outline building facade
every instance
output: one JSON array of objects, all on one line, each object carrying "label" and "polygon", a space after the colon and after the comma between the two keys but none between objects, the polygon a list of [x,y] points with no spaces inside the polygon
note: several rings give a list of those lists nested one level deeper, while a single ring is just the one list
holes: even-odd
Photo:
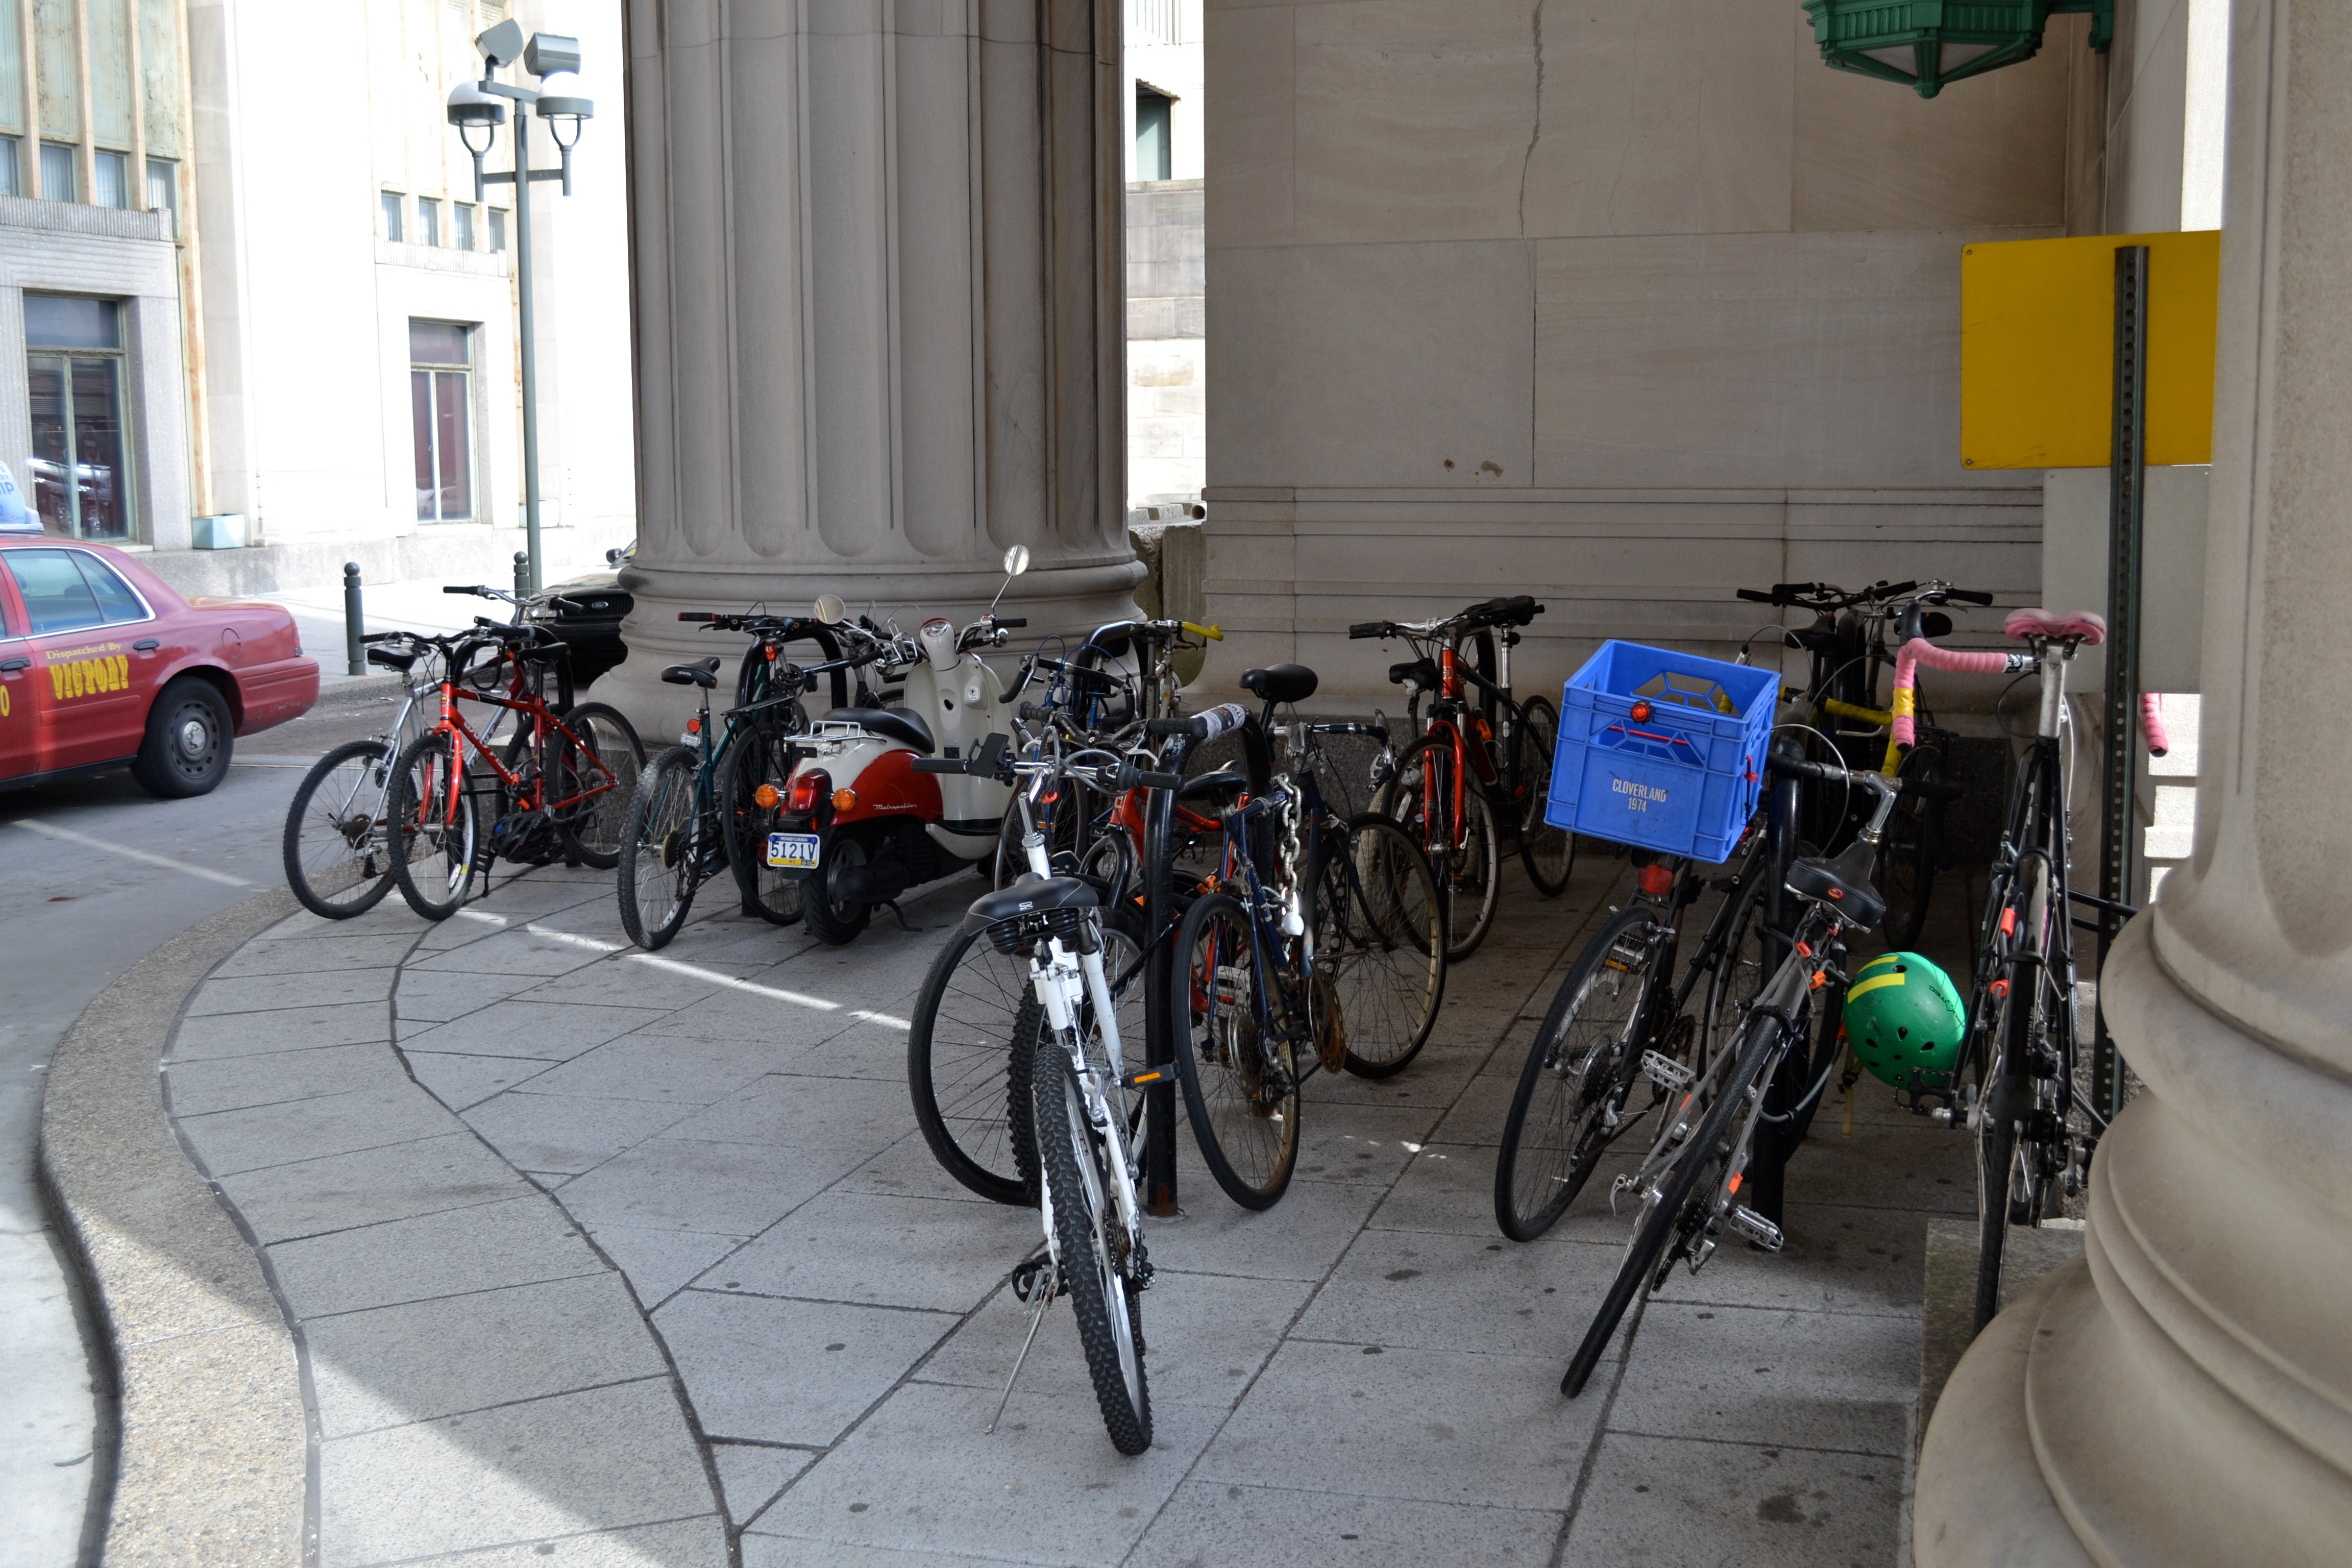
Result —
[{"label": "building facade", "polygon": [[[444,116],[448,90],[480,73],[473,37],[513,13],[528,28],[580,37],[594,97],[601,67],[611,122],[584,128],[568,197],[545,184],[533,190],[544,518],[551,568],[591,560],[632,535],[635,517],[618,4],[591,0],[362,0],[326,7],[268,0],[0,0],[0,458],[20,465],[49,529],[151,552],[164,575],[192,590],[251,592],[331,581],[354,558],[372,580],[445,574],[502,580],[522,521],[513,186],[475,188],[473,163]],[[544,122],[533,123],[536,160],[555,161]],[[488,168],[509,166],[512,132],[502,129]]]},{"label": "building facade", "polygon": [[1195,501],[1206,479],[1206,405],[1203,137],[1206,114],[1202,0],[1128,0],[1123,56],[1129,84],[1123,99],[1131,117],[1127,142],[1128,494],[1131,507],[1159,510],[1157,503]]}]

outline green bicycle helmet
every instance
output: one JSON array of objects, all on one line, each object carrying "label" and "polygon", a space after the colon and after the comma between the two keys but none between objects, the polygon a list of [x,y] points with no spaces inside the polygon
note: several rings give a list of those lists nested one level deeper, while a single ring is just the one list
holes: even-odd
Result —
[{"label": "green bicycle helmet", "polygon": [[1843,1028],[1852,1051],[1867,1070],[1894,1088],[1913,1092],[1948,1089],[1966,1031],[1966,1007],[1944,970],[1916,952],[1893,952],[1870,960],[1856,972],[1843,1005]]}]

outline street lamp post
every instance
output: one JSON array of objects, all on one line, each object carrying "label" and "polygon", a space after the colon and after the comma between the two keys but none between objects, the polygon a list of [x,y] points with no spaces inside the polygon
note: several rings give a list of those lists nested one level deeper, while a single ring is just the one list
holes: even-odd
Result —
[{"label": "street lamp post", "polygon": [[[571,153],[594,107],[588,98],[546,92],[547,78],[578,72],[581,57],[577,39],[551,34],[525,36],[519,23],[511,19],[480,34],[475,40],[485,64],[480,82],[461,83],[449,96],[446,113],[473,160],[478,204],[488,184],[510,184],[515,186],[522,416],[523,470],[530,588],[535,592],[544,584],[541,530],[530,204],[530,186],[535,181],[560,181],[564,195],[572,194]],[[561,168],[534,171],[530,168],[526,106],[549,123],[549,132],[560,153]],[[484,161],[507,114],[500,98],[515,102],[513,172],[484,173]],[[517,61],[542,83],[540,91],[497,82],[496,71]]]}]

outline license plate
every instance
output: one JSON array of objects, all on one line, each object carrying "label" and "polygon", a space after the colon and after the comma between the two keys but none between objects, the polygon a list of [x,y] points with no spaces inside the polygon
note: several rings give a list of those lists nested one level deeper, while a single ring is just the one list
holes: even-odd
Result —
[{"label": "license plate", "polygon": [[768,836],[766,863],[772,868],[814,870],[819,863],[819,836],[813,834],[772,833]]}]

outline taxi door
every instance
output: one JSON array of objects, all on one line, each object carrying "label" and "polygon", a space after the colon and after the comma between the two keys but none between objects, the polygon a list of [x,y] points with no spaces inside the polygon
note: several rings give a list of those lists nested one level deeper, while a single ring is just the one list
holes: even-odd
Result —
[{"label": "taxi door", "polygon": [[[0,554],[26,616],[32,656],[31,695],[37,713],[33,770],[46,772],[124,760],[137,753],[143,733],[148,695],[134,677],[132,643],[141,634],[148,610],[92,552],[63,546],[8,549]],[[84,560],[93,561],[96,570],[85,572]]]},{"label": "taxi door", "polygon": [[0,573],[0,780],[17,776],[34,771],[37,718],[33,698],[34,660],[22,608],[5,573]]}]

